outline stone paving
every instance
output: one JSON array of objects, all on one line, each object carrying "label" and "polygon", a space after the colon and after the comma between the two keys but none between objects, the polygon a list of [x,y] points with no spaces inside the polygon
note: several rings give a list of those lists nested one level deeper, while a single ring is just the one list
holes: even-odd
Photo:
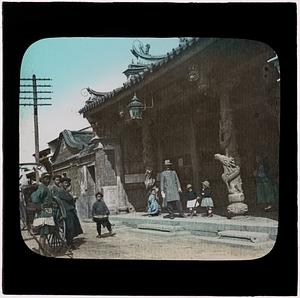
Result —
[{"label": "stone paving", "polygon": [[262,217],[257,217],[248,215],[244,216],[238,216],[228,219],[224,216],[216,215],[212,217],[207,217],[202,214],[196,216],[183,218],[175,217],[175,219],[167,219],[163,218],[163,214],[153,217],[145,216],[145,213],[137,212],[128,214],[112,215],[110,218],[127,226],[136,227],[142,224],[147,224],[167,226],[178,226],[182,227],[186,230],[192,232],[196,231],[199,232],[208,233],[217,236],[218,232],[226,230],[230,230],[254,232],[268,233],[271,239],[276,240],[278,225],[278,221],[273,219]]},{"label": "stone paving", "polygon": [[[81,222],[85,233],[74,239],[77,249],[73,251],[73,259],[127,259],[150,260],[245,260],[258,258],[267,254],[273,247],[274,241],[270,244],[262,247],[258,246],[254,248],[249,245],[241,245],[224,241],[214,242],[209,241],[214,237],[207,237],[194,234],[190,231],[184,232],[181,228],[172,230],[173,235],[167,231],[157,231],[140,229],[131,224],[124,224],[122,218],[127,217],[136,220],[140,218],[144,219],[143,224],[147,226],[146,217],[139,213],[121,215],[111,216],[111,221],[114,225],[112,229],[116,232],[116,236],[101,238],[96,238],[96,225],[90,220]],[[216,216],[212,218],[204,218],[200,216],[191,219],[185,218],[175,218],[174,220],[164,219],[161,216],[155,219],[149,218],[159,223],[163,220],[164,225],[169,225],[169,220],[175,226],[183,222],[201,222],[206,221],[206,225],[210,222],[209,226],[214,223],[224,221],[224,218]],[[234,222],[238,222],[243,226],[245,222],[251,226],[254,222],[264,227],[268,226],[275,227],[278,223],[273,220],[263,218],[259,219],[250,217],[241,219],[228,220]],[[23,238],[28,247],[33,250],[37,250],[37,243],[29,236],[27,231],[22,231]],[[70,258],[66,255],[62,255],[58,258]],[[104,235],[108,232],[104,229]]]}]

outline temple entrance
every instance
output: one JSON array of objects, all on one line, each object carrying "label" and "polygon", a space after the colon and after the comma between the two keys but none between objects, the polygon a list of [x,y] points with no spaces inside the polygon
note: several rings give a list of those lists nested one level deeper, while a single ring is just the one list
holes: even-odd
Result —
[{"label": "temple entrance", "polygon": [[196,153],[198,164],[197,170],[198,172],[198,179],[196,187],[197,191],[199,191],[201,187],[201,182],[208,180],[210,183],[213,194],[214,203],[216,207],[221,207],[227,203],[227,199],[226,197],[227,191],[224,183],[221,177],[223,170],[222,166],[214,158],[215,153],[221,153],[219,135],[220,111],[220,102],[218,97],[204,96],[201,99],[194,103],[193,114],[193,121],[195,133]]},{"label": "temple entrance", "polygon": [[188,122],[185,126],[185,119],[181,119],[182,122],[177,122],[177,125],[174,123],[169,126],[168,129],[164,129],[162,132],[161,146],[162,154],[162,162],[167,159],[171,160],[173,164],[172,168],[176,171],[180,179],[181,185],[184,190],[185,185],[193,182],[193,174],[191,154],[191,137],[189,133],[189,128]]},{"label": "temple entrance", "polygon": [[[212,183],[213,187],[217,189],[216,193],[219,194],[220,190],[223,191],[224,186],[222,185],[223,181],[221,179],[222,169],[219,163],[214,160],[214,154],[220,152],[219,137],[219,102],[218,98],[214,98],[204,97],[199,100],[199,94],[194,94],[192,98],[184,98],[183,104],[179,104],[169,107],[168,110],[163,112],[164,118],[160,118],[160,121],[154,130],[158,148],[157,163],[158,172],[163,171],[163,162],[167,159],[171,160],[173,169],[177,172],[183,192],[186,192],[186,184],[192,184],[195,191],[199,192],[201,188],[201,181],[208,180]],[[185,196],[183,193],[182,200],[185,207]]]}]

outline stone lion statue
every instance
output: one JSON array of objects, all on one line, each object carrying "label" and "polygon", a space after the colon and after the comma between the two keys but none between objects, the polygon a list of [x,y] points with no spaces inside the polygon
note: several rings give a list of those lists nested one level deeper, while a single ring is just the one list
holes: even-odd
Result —
[{"label": "stone lion statue", "polygon": [[242,188],[242,181],[240,175],[240,168],[235,162],[233,157],[223,155],[219,154],[215,154],[214,156],[216,160],[218,160],[223,166],[224,171],[222,175],[222,179],[225,183],[228,191],[228,199],[231,204],[227,208],[228,214],[240,215],[246,213],[248,210],[248,206],[244,203],[242,203],[245,199]]}]

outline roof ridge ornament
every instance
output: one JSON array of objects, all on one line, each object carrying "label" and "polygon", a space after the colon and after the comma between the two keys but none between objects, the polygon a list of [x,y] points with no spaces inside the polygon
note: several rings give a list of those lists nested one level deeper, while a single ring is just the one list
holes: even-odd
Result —
[{"label": "roof ridge ornament", "polygon": [[147,43],[145,46],[140,40],[135,40],[133,43],[132,47],[131,52],[137,59],[141,58],[145,60],[149,60],[152,61],[164,59],[167,56],[165,55],[151,55],[149,54],[150,46],[151,45]]}]

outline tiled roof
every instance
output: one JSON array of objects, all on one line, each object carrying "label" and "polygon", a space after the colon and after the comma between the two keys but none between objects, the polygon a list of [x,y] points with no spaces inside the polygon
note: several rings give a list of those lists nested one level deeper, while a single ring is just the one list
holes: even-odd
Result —
[{"label": "tiled roof", "polygon": [[[64,130],[64,131],[60,133],[59,140],[55,151],[52,157],[52,161],[56,159],[56,157],[58,153],[63,139],[67,145],[71,148],[78,150],[78,155],[82,156],[87,154],[82,154],[82,151],[86,152],[86,148],[91,147],[89,143],[89,141],[93,138],[94,134],[91,132],[82,132],[76,131]],[[76,156],[75,154],[73,157]]]},{"label": "tiled roof", "polygon": [[109,92],[104,95],[97,97],[93,100],[87,101],[85,106],[79,110],[79,113],[82,114],[99,106],[108,100],[114,97],[118,94],[135,85],[141,82],[145,77],[163,67],[171,61],[182,54],[185,51],[202,40],[201,38],[190,38],[192,39],[186,40],[185,44],[179,46],[166,54],[166,58],[154,63],[149,64],[147,68],[141,73],[135,75],[130,78],[127,82],[123,83],[123,87],[117,88]]}]

